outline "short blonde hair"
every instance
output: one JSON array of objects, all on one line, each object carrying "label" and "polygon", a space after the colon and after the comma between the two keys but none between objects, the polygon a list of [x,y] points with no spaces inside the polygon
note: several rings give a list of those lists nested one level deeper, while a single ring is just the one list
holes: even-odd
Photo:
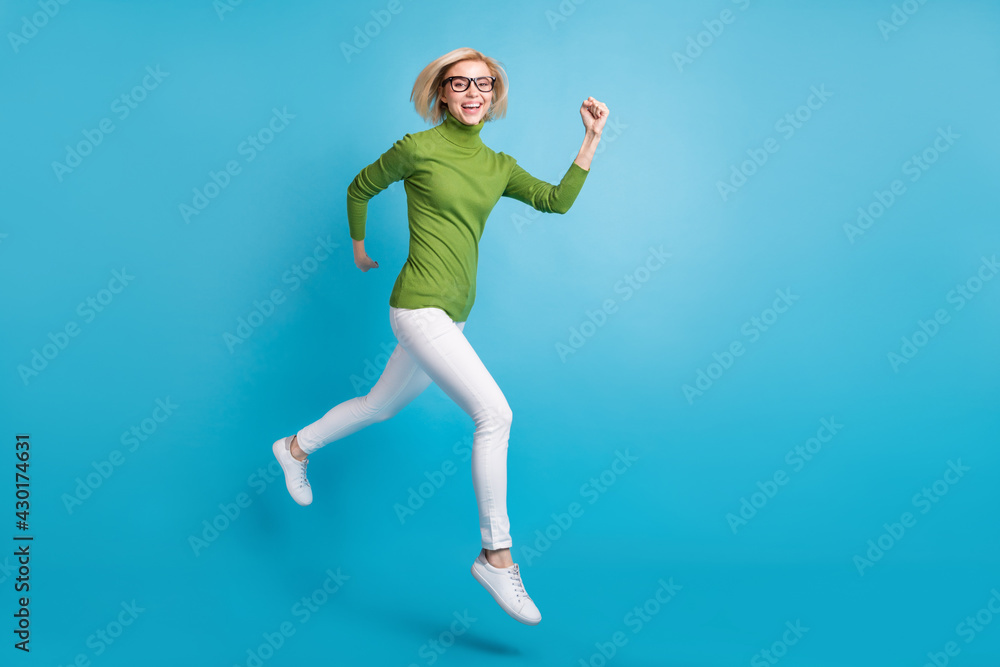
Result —
[{"label": "short blonde hair", "polygon": [[436,124],[444,120],[445,106],[441,105],[440,87],[449,68],[456,63],[463,61],[483,61],[491,73],[495,78],[492,101],[484,118],[491,121],[506,116],[508,84],[506,72],[500,62],[472,48],[462,47],[441,56],[430,63],[420,72],[414,84],[410,98],[414,103],[417,113],[427,121]]}]

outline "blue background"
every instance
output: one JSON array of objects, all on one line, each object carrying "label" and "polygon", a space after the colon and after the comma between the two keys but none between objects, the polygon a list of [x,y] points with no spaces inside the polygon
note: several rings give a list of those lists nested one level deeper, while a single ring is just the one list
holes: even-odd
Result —
[{"label": "blue background", "polygon": [[[976,632],[963,625],[999,591],[997,332],[1000,284],[983,262],[1000,254],[997,214],[1000,7],[990,0],[910,3],[906,22],[887,33],[891,2],[521,2],[464,4],[403,0],[393,15],[385,3],[244,2],[221,14],[210,2],[69,2],[22,42],[11,41],[40,5],[21,0],[0,4],[4,210],[0,216],[2,291],[3,540],[14,536],[14,435],[31,435],[31,654],[12,649],[13,557],[0,561],[4,664],[69,665],[81,654],[95,665],[244,665],[285,621],[295,630],[263,664],[441,665],[764,665],[769,651],[787,665],[921,665],[955,641],[949,665],[994,665],[1000,657],[1000,620],[983,611]],[[366,248],[381,268],[362,274],[352,262],[344,195],[351,178],[404,134],[428,128],[407,100],[414,78],[430,60],[461,45],[502,60],[511,81],[508,117],[483,129],[486,145],[514,156],[535,176],[558,183],[584,138],[578,107],[590,95],[609,105],[611,116],[584,190],[566,216],[535,214],[517,201],[501,199],[481,241],[478,297],[464,331],[508,397],[515,416],[509,448],[509,505],[515,558],[544,619],[536,628],[510,619],[468,574],[480,540],[467,456],[473,422],[434,385],[399,414],[312,455],[313,505],[299,508],[278,479],[264,481],[273,443],[371,386],[394,343],[386,301],[407,252],[406,197],[400,183],[370,201]],[[53,166],[107,117],[115,127],[72,172],[57,176]],[[242,170],[188,223],[179,212],[232,159]],[[853,242],[845,229],[898,178],[906,190]],[[223,337],[277,288],[285,299],[232,350]],[[238,147],[270,122],[275,107],[295,116],[251,162]],[[397,517],[396,506],[450,461],[457,467],[411,516]],[[325,238],[338,246],[295,290],[283,277]],[[142,82],[148,67],[168,73],[124,119],[111,105]],[[338,570],[349,578],[304,621],[294,606]],[[69,322],[80,328],[36,375],[20,372]],[[843,425],[804,465],[785,455],[817,435],[824,418]],[[77,304],[97,298],[121,269],[135,277],[91,320]],[[947,318],[904,364],[890,361],[939,309]],[[110,645],[97,639],[132,601],[142,610]],[[143,421],[152,432],[131,452],[120,438]],[[925,151],[935,161],[913,181],[905,163]],[[464,612],[476,619],[450,646],[449,624]],[[777,148],[760,167],[745,162],[771,138]],[[81,503],[66,503],[88,477],[101,483]],[[735,169],[752,172],[735,192],[719,194]],[[681,587],[665,605],[654,601],[661,580]],[[775,123],[798,111],[804,119],[790,136]],[[662,247],[670,259],[648,272],[649,247]],[[176,406],[163,422],[151,421],[159,398]],[[778,289],[798,297],[774,320]],[[577,502],[581,511],[564,530],[554,519]],[[934,139],[949,128],[958,138],[936,155]],[[118,450],[120,463],[106,479],[95,472]],[[906,511],[913,517],[902,536],[886,534]],[[612,472],[617,451],[637,459],[623,472]],[[954,290],[970,281],[973,298],[958,303]],[[615,311],[585,325],[609,298]],[[373,37],[345,56],[366,25]],[[800,109],[824,85],[829,99]],[[648,615],[639,628],[630,611],[645,604]],[[583,343],[561,358],[557,344]],[[753,316],[772,323],[753,335]],[[782,634],[798,621],[805,635]]]}]

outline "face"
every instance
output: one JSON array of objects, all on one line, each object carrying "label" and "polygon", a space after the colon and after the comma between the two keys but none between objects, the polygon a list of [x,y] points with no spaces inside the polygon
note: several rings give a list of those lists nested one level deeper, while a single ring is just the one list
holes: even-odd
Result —
[{"label": "face", "polygon": [[[464,92],[457,92],[451,89],[451,82],[444,82],[440,95],[441,101],[445,102],[451,115],[467,125],[477,125],[486,114],[492,101],[495,89],[488,92],[483,92],[474,84],[470,85]],[[461,61],[451,66],[446,72],[444,78],[452,76],[481,77],[491,76],[492,74],[486,64],[481,61]]]}]

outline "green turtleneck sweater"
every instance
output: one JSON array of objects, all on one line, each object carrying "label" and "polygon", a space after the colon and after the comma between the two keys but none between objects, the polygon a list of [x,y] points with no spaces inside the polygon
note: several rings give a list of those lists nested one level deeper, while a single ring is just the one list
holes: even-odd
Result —
[{"label": "green turtleneck sweater", "polygon": [[466,125],[446,111],[444,121],[432,128],[403,136],[375,161],[357,175],[347,189],[347,213],[351,239],[364,240],[368,200],[396,181],[403,179],[406,193],[410,235],[409,254],[392,289],[389,305],[400,308],[440,307],[456,322],[466,321],[475,300],[479,241],[487,218],[502,195],[524,202],[543,212],[565,213],[573,204],[589,172],[573,162],[557,186],[534,177],[518,165],[513,157],[493,151],[482,142],[480,135],[486,117],[476,125]]}]

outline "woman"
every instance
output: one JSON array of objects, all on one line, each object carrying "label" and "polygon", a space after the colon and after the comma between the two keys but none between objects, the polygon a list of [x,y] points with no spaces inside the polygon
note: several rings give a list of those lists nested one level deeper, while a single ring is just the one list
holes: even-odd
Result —
[{"label": "woman", "polygon": [[586,131],[580,151],[557,187],[533,177],[506,154],[493,152],[479,137],[485,121],[506,116],[507,76],[500,63],[471,48],[459,48],[431,62],[418,76],[411,95],[419,115],[437,126],[404,137],[354,178],[347,191],[347,214],[356,265],[364,272],[379,265],[364,252],[367,201],[394,182],[404,179],[410,231],[409,254],[390,294],[390,325],[398,341],[381,375],[368,394],[342,402],[317,421],[274,443],[273,451],[284,471],[287,489],[299,505],[311,504],[313,494],[305,473],[309,454],[370,424],[390,419],[433,381],[476,422],[471,463],[473,484],[479,511],[482,546],[471,572],[507,613],[522,623],[536,625],[542,617],[526,592],[510,553],[511,541],[506,505],[506,457],[512,414],[505,397],[462,332],[475,298],[478,245],[487,217],[501,196],[512,197],[544,212],[565,213],[574,202],[586,177],[608,115],[607,107],[590,96],[579,108]]}]

